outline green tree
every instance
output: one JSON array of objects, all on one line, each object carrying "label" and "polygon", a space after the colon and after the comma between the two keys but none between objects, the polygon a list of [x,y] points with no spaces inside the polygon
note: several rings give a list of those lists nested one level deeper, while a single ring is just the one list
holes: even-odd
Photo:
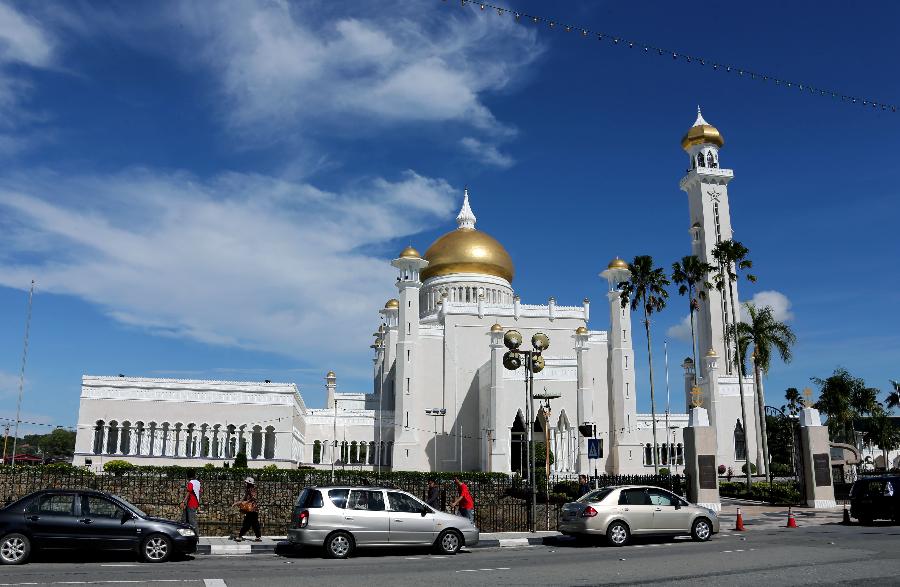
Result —
[{"label": "green tree", "polygon": [[694,322],[694,314],[699,308],[699,300],[707,300],[706,290],[711,289],[712,285],[708,280],[713,267],[695,255],[682,257],[680,262],[672,263],[672,281],[679,285],[678,292],[681,296],[688,295],[692,342],[692,358],[694,362],[694,385],[697,385],[698,370],[695,329]]},{"label": "green tree", "polygon": [[793,416],[795,416],[803,409],[804,405],[801,392],[796,388],[791,387],[785,390],[785,399],[788,403],[783,408],[789,412]]},{"label": "green tree", "polygon": [[869,431],[866,436],[866,441],[875,443],[882,449],[886,471],[890,469],[890,463],[888,459],[888,453],[892,450],[896,449],[900,443],[900,431],[894,425],[890,416],[890,412],[878,408],[869,420]]},{"label": "green tree", "polygon": [[765,415],[765,402],[762,375],[767,374],[770,367],[774,350],[785,364],[792,360],[791,348],[796,342],[796,336],[789,326],[775,319],[771,307],[758,308],[750,302],[744,305],[748,312],[749,322],[737,322],[738,337],[745,339],[747,343],[753,345],[753,358],[757,405],[761,427],[760,435],[763,445],[763,461],[767,477],[771,480],[771,475],[767,465],[770,461],[769,456],[768,439]]},{"label": "green tree", "polygon": [[855,421],[867,414],[872,415],[878,410],[877,394],[878,390],[867,388],[863,379],[852,376],[845,368],[838,367],[830,377],[824,379],[816,377],[810,378],[819,388],[819,398],[814,406],[827,416],[829,432],[833,439],[843,441],[858,447],[855,430]]},{"label": "green tree", "polygon": [[76,434],[74,430],[68,430],[61,428],[57,428],[48,434],[42,435],[39,444],[45,458],[71,458],[74,454],[75,442]]},{"label": "green tree", "polygon": [[621,298],[622,308],[627,307],[630,303],[632,311],[642,308],[644,317],[643,321],[647,339],[649,374],[653,439],[653,457],[654,473],[658,475],[657,442],[654,382],[652,363],[650,316],[665,309],[668,293],[665,287],[671,284],[662,268],[653,267],[653,257],[646,255],[634,256],[633,262],[629,266],[630,275],[628,281],[621,282],[618,286],[622,290]]},{"label": "green tree", "polygon": [[234,461],[233,468],[247,468],[248,465],[246,452],[242,451],[237,453]]},{"label": "green tree", "polygon": [[893,388],[892,390],[888,392],[888,395],[885,402],[885,406],[890,409],[900,407],[900,381],[894,380],[889,380]]},{"label": "green tree", "polygon": [[[716,244],[712,251],[712,255],[718,264],[713,268],[717,289],[725,295],[727,290],[728,305],[731,311],[732,324],[738,323],[735,305],[735,297],[733,284],[738,280],[739,273],[752,268],[752,261],[748,258],[749,249],[739,242],[730,239]],[[740,346],[737,329],[732,329],[735,353],[734,360],[735,367],[738,374],[740,400],[743,424],[744,441],[747,460],[749,463],[749,450],[747,416],[744,394],[744,378],[742,374],[740,351]],[[751,492],[752,482],[750,467],[745,467],[747,490]],[[756,282],[756,277],[752,274],[746,273],[745,278],[751,282]],[[726,326],[723,336],[727,343],[728,331]]]}]

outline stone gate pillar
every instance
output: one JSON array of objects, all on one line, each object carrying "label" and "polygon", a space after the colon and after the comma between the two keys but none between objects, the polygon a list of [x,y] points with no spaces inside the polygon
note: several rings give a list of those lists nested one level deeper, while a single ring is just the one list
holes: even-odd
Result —
[{"label": "stone gate pillar", "polygon": [[689,423],[683,431],[683,436],[685,451],[685,470],[688,492],[688,501],[715,511],[721,510],[718,485],[716,432],[710,425],[707,410],[701,407],[691,408]]},{"label": "stone gate pillar", "polygon": [[804,408],[800,414],[801,452],[806,503],[808,507],[819,508],[831,508],[836,507],[831,471],[830,444],[827,427],[823,426],[818,410],[811,408]]}]

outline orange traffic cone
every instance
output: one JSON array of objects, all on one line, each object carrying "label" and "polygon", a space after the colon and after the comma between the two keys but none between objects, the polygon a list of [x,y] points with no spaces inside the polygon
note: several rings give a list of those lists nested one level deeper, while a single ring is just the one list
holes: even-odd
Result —
[{"label": "orange traffic cone", "polygon": [[741,509],[737,507],[737,513],[736,524],[734,530],[737,531],[743,531],[745,530],[742,516]]},{"label": "orange traffic cone", "polygon": [[786,527],[789,528],[796,528],[798,527],[794,516],[791,508],[789,505],[788,519]]}]

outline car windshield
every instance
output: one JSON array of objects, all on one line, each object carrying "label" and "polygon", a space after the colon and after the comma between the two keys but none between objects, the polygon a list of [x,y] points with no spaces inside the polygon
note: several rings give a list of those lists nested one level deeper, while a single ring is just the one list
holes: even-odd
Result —
[{"label": "car windshield", "polygon": [[608,496],[612,492],[612,488],[607,487],[592,491],[588,493],[577,499],[577,502],[582,503],[600,502]]},{"label": "car windshield", "polygon": [[144,512],[139,508],[127,500],[117,495],[112,495],[114,498],[126,506],[130,509],[135,513],[142,517],[148,517],[148,514]]}]

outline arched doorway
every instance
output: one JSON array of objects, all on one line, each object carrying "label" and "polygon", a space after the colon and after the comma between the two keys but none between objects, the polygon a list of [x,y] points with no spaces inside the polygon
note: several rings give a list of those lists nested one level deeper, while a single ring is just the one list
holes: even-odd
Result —
[{"label": "arched doorway", "polygon": [[526,469],[526,464],[527,452],[526,448],[527,438],[526,428],[522,412],[518,411],[511,428],[511,453],[510,461],[511,471],[522,475]]}]

